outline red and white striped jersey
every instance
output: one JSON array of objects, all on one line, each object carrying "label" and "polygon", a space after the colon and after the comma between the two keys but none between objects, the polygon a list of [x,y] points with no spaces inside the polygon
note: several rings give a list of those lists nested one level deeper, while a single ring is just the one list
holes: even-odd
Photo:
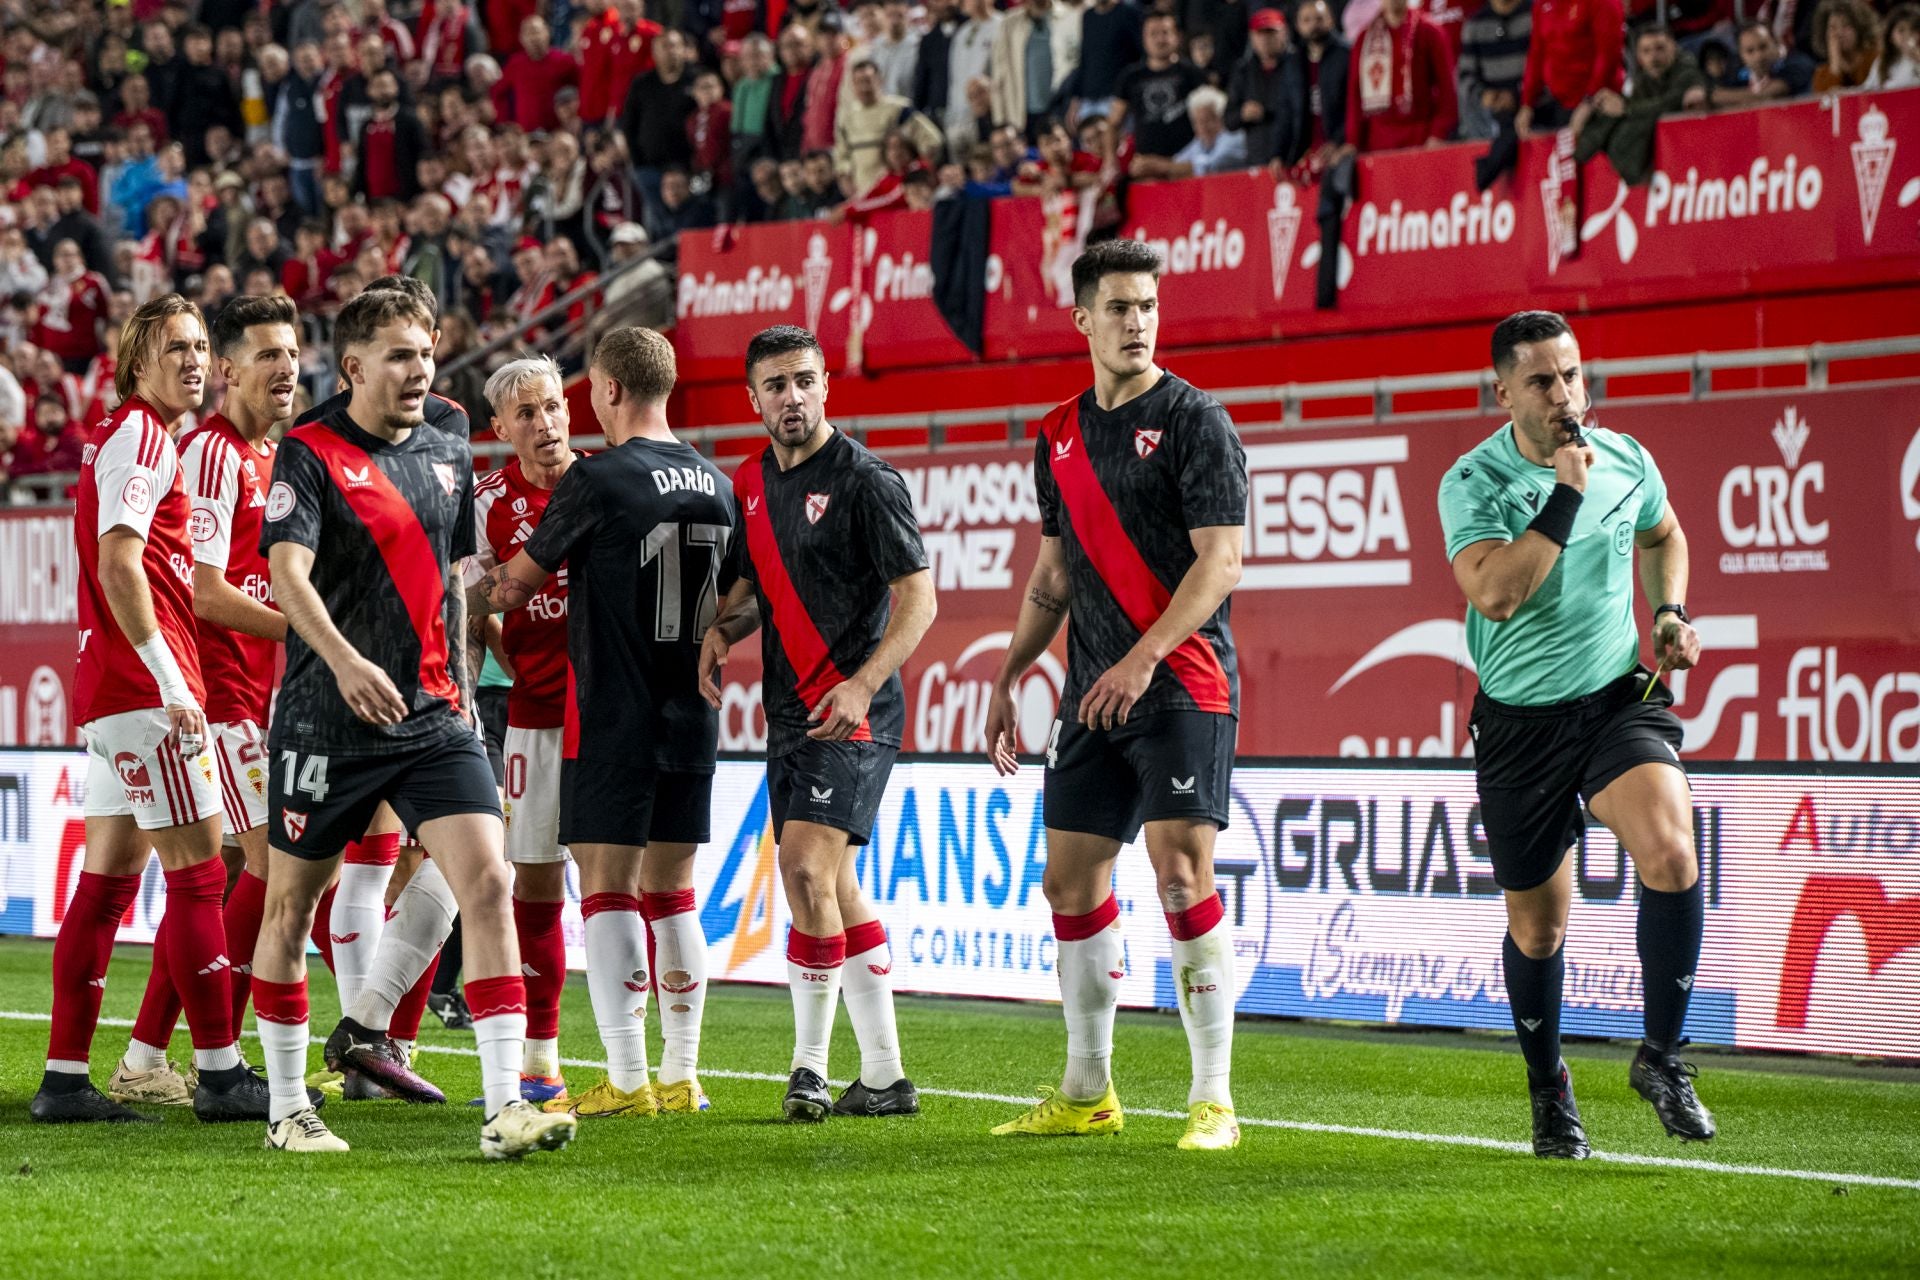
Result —
[{"label": "red and white striped jersey", "polygon": [[[503,615],[503,646],[512,663],[515,680],[508,697],[508,724],[515,728],[540,729],[560,727],[564,722],[568,656],[567,619],[567,572],[564,565],[526,605]],[[475,554],[468,562],[465,581],[471,586],[496,566],[510,561],[538,526],[553,492],[539,488],[526,479],[517,459],[477,480],[474,493]]]},{"label": "red and white striped jersey", "polygon": [[[256,446],[247,442],[224,416],[216,413],[179,441],[181,464],[191,500],[190,532],[195,563],[222,570],[227,581],[241,592],[271,608],[274,604],[267,558],[260,550],[260,534],[276,444],[265,439]],[[278,656],[276,641],[241,633],[200,618],[197,629],[202,674],[207,688],[206,715],[214,723],[249,721],[265,728]]]},{"label": "red and white striped jersey", "polygon": [[119,525],[144,538],[143,564],[158,625],[195,698],[204,704],[205,694],[196,647],[196,622],[193,612],[193,560],[189,531],[190,508],[177,449],[158,413],[141,398],[130,398],[98,427],[83,452],[75,511],[75,533],[80,566],[78,589],[79,645],[76,674],[76,722],[83,724],[110,715],[162,706],[157,686],[114,618],[99,580],[99,545],[102,535]]}]

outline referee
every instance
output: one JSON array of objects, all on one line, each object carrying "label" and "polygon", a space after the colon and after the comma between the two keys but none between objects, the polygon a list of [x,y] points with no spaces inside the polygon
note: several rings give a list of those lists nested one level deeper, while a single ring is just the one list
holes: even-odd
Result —
[{"label": "referee", "polygon": [[[1440,483],[1439,510],[1455,577],[1470,602],[1466,639],[1481,682],[1470,722],[1483,819],[1508,918],[1503,965],[1515,1029],[1528,1070],[1535,1154],[1545,1158],[1583,1159],[1590,1153],[1559,1044],[1565,934],[1573,886],[1568,852],[1583,832],[1581,801],[1631,855],[1638,878],[1637,948],[1643,976],[1644,1040],[1630,1067],[1630,1081],[1672,1136],[1704,1142],[1717,1130],[1690,1083],[1696,1070],[1677,1058],[1703,932],[1703,901],[1693,840],[1690,790],[1677,753],[1684,736],[1659,673],[1693,667],[1701,649],[1684,604],[1688,579],[1688,548],[1654,459],[1631,437],[1583,423],[1589,408],[1578,345],[1562,315],[1528,310],[1498,323],[1491,344],[1497,399],[1512,421],[1457,461]],[[1653,673],[1641,666],[1633,600],[1633,547],[1640,548],[1640,578],[1653,606]]]}]

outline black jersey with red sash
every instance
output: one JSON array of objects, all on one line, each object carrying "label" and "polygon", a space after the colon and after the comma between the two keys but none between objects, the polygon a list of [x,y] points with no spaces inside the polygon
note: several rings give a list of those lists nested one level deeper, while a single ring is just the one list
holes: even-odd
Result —
[{"label": "black jersey with red sash", "polygon": [[[1060,715],[1073,720],[1082,696],[1103,673],[1122,659],[1163,613],[1196,556],[1188,532],[1201,527],[1244,525],[1248,490],[1245,454],[1230,417],[1217,400],[1167,372],[1148,391],[1109,412],[1100,409],[1091,390],[1059,406],[1044,419],[1035,457],[1035,478],[1044,535],[1062,539],[1070,583],[1069,662]],[[1162,662],[1131,714],[1191,710],[1238,715],[1239,682],[1227,600]]]},{"label": "black jersey with red sash", "polygon": [[[456,402],[431,391],[422,407],[426,425],[448,433],[463,441],[470,440],[472,425],[465,409]],[[351,399],[351,391],[342,391],[310,408],[295,419],[295,426],[302,426],[343,415]]]},{"label": "black jersey with red sash", "polygon": [[[856,672],[879,645],[891,614],[890,582],[927,567],[926,553],[908,490],[897,471],[859,444],[837,431],[809,458],[783,473],[770,448],[744,462],[734,475],[734,489],[748,554],[741,570],[755,582],[763,626],[763,693],[770,757],[799,748],[812,725],[807,718],[829,690]],[[899,747],[905,723],[904,693],[897,672],[877,690],[853,739]]]},{"label": "black jersey with red sash", "polygon": [[449,634],[457,601],[446,591],[449,565],[474,552],[473,477],[468,443],[445,431],[416,428],[397,444],[365,432],[343,410],[289,432],[281,444],[263,523],[262,551],[279,542],[294,542],[315,551],[310,579],[335,626],[360,654],[385,669],[410,711],[398,725],[381,727],[364,722],[345,705],[331,670],[294,630],[289,632],[287,669],[273,719],[270,744],[318,754],[369,755],[405,752],[453,734],[473,732],[457,716],[459,697],[449,665]]}]

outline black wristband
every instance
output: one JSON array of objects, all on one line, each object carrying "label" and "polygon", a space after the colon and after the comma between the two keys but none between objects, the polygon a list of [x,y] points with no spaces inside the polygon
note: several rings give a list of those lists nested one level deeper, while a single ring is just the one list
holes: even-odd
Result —
[{"label": "black wristband", "polygon": [[1557,483],[1547,501],[1528,526],[1529,530],[1540,533],[1564,549],[1571,536],[1575,517],[1583,500],[1583,493],[1565,483]]}]

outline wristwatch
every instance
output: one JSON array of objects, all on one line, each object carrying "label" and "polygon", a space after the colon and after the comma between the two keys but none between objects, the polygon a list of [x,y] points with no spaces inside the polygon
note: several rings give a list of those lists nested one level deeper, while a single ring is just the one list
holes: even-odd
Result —
[{"label": "wristwatch", "polygon": [[1654,621],[1657,627],[1661,615],[1670,612],[1674,614],[1681,623],[1691,625],[1691,618],[1684,604],[1674,603],[1663,603],[1654,610]]}]

